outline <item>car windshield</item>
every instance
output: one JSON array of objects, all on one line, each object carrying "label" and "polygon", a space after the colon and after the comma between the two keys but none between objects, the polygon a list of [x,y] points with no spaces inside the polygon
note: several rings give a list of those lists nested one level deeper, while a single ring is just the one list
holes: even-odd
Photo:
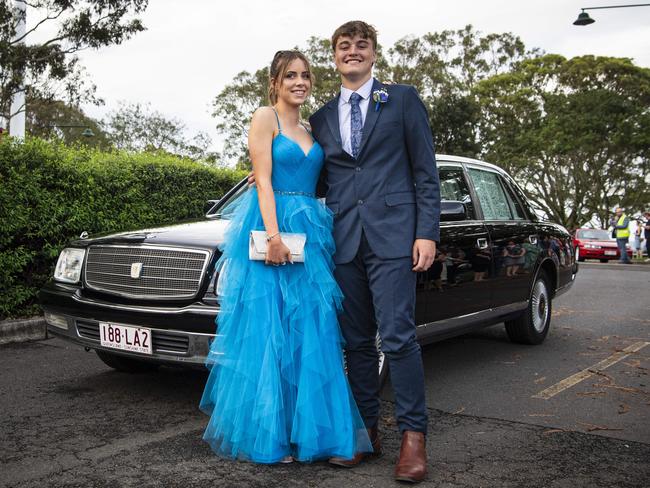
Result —
[{"label": "car windshield", "polygon": [[217,219],[222,219],[229,220],[241,201],[243,196],[249,191],[252,191],[252,187],[249,187],[246,183],[234,193],[225,199],[225,200],[219,207],[214,214],[209,215],[210,218]]},{"label": "car windshield", "polygon": [[582,239],[603,240],[610,240],[610,234],[608,231],[600,229],[588,229],[586,230],[582,230],[578,231],[578,237]]},{"label": "car windshield", "polygon": [[[249,191],[255,191],[255,189],[247,184],[242,184],[242,186],[229,196],[223,199],[223,204],[221,201],[215,213],[211,213],[206,216],[210,219],[217,219],[230,220],[234,212],[242,201],[242,197]],[[324,198],[318,198],[321,203],[325,204]]]}]

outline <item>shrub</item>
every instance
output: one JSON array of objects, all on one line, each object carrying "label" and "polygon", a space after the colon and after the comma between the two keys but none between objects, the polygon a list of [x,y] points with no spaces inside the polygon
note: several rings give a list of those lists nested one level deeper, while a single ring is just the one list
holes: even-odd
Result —
[{"label": "shrub", "polygon": [[79,236],[82,231],[94,233],[122,231],[171,223],[203,216],[206,200],[220,196],[245,175],[239,171],[218,169],[168,154],[150,153],[103,152],[81,147],[72,148],[38,139],[29,139],[19,142],[6,138],[0,141],[0,318],[30,315],[39,312],[35,300],[37,291],[50,277],[59,253],[69,239]]}]

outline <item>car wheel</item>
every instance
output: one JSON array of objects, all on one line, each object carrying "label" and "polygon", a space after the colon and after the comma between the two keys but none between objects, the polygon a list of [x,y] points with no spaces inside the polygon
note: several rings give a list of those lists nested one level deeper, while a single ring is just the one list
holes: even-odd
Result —
[{"label": "car wheel", "polygon": [[550,325],[552,306],[552,302],[549,284],[550,282],[546,273],[541,269],[533,285],[531,295],[526,310],[519,317],[505,322],[506,331],[511,341],[518,343],[535,345],[543,342],[548,332]]},{"label": "car wheel", "polygon": [[602,263],[608,263],[609,260],[607,259],[600,259],[599,261]]},{"label": "car wheel", "polygon": [[578,260],[580,262],[585,262],[585,259],[587,259],[583,257],[579,257]]},{"label": "car wheel", "polygon": [[95,350],[96,353],[103,362],[110,367],[118,371],[128,373],[141,373],[155,371],[159,366],[158,364],[114,354],[101,350]]},{"label": "car wheel", "polygon": [[382,352],[381,348],[382,342],[378,332],[376,338],[376,346],[378,354],[378,362],[379,382],[380,388],[384,384],[387,379],[388,375],[388,363],[386,355]]}]

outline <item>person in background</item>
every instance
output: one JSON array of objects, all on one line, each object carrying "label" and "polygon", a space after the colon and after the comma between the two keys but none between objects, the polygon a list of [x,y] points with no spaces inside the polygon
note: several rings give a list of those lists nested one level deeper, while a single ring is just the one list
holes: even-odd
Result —
[{"label": "person in background", "polygon": [[621,207],[616,207],[615,216],[611,219],[610,224],[614,229],[618,248],[620,253],[619,262],[623,264],[630,264],[631,262],[627,253],[627,245],[629,241],[630,234],[629,225],[629,219]]},{"label": "person in background", "polygon": [[643,227],[644,228],[645,246],[646,254],[645,252],[646,258],[646,262],[650,260],[650,212],[647,212],[642,215],[645,217],[645,223]]},{"label": "person in background", "polygon": [[643,224],[640,218],[636,220],[636,228],[634,232],[634,237],[632,245],[633,249],[633,257],[638,259],[642,259],[643,255],[642,244],[641,244],[643,233]]}]

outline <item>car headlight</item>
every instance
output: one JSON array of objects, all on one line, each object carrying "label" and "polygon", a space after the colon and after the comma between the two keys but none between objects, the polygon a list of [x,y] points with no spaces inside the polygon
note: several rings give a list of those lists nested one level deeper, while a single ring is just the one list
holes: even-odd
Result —
[{"label": "car headlight", "polygon": [[601,249],[601,246],[599,245],[590,244],[586,244],[584,247],[588,249]]},{"label": "car headlight", "polygon": [[69,248],[65,248],[60,255],[55,269],[54,276],[54,280],[70,283],[76,283],[80,281],[82,265],[85,255],[85,249]]}]

